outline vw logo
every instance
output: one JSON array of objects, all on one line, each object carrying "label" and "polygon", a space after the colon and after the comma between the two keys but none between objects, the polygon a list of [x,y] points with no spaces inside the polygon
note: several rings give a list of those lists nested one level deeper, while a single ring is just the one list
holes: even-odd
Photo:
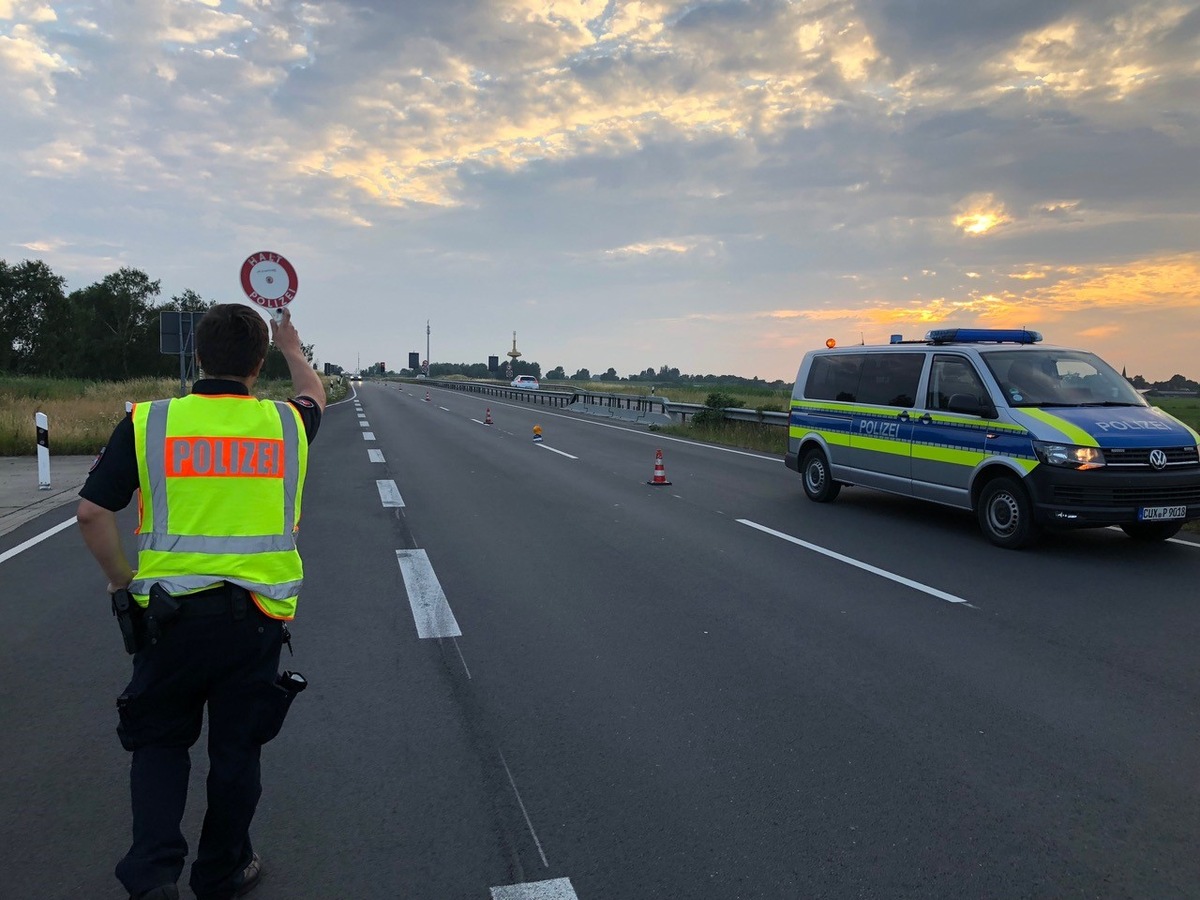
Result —
[{"label": "vw logo", "polygon": [[1152,468],[1156,470],[1161,470],[1165,468],[1168,461],[1166,453],[1160,449],[1153,449],[1149,455],[1149,462]]}]

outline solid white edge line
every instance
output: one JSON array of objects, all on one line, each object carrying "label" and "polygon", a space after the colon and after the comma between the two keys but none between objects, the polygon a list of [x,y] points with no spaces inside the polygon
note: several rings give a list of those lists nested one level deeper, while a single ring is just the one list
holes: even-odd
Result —
[{"label": "solid white edge line", "polygon": [[539,443],[535,445],[541,448],[561,455],[573,460],[578,460],[578,457],[546,445],[543,443]]},{"label": "solid white edge line", "polygon": [[736,519],[739,523],[855,567],[951,603],[970,605],[967,600],[866,563],[759,524],[747,519]]},{"label": "solid white edge line", "polygon": [[579,900],[568,878],[559,878],[549,880],[494,887],[490,888],[491,894],[491,900]]},{"label": "solid white edge line", "polygon": [[0,564],[41,542],[77,523],[77,517],[73,517],[47,530],[0,554]]}]

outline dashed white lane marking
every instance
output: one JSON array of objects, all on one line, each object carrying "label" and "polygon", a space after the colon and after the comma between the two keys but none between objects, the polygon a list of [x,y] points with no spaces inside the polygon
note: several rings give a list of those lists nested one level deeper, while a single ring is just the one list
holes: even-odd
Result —
[{"label": "dashed white lane marking", "polygon": [[441,410],[446,411],[450,411],[449,408],[442,406],[437,407]]},{"label": "dashed white lane marking", "polygon": [[425,551],[421,549],[396,550],[396,555],[413,615],[419,638],[423,639],[461,636],[461,631]]},{"label": "dashed white lane marking", "polygon": [[544,881],[496,887],[490,888],[492,900],[578,900],[569,879],[561,878]]},{"label": "dashed white lane marking", "polygon": [[375,440],[375,436],[373,432],[367,431],[362,432],[363,440],[371,441]]},{"label": "dashed white lane marking", "polygon": [[566,457],[578,461],[579,457],[566,453],[539,442],[536,446],[549,451]]},{"label": "dashed white lane marking", "polygon": [[73,525],[78,521],[76,516],[71,518],[43,532],[0,554],[0,564],[13,557]]},{"label": "dashed white lane marking", "polygon": [[[752,458],[776,464],[781,462],[780,456],[772,456],[711,444],[707,444],[690,439],[673,437],[657,433],[648,432],[641,428],[615,425],[604,422],[590,421],[588,416],[577,414],[566,414],[543,411],[539,413],[543,418],[560,418],[590,426],[617,429],[632,434],[641,434],[656,442],[671,442],[685,444],[697,449],[728,453]],[[509,407],[515,409],[528,409],[527,404],[508,403],[497,400],[494,405]]]},{"label": "dashed white lane marking", "polygon": [[383,451],[378,449],[369,449],[368,452],[370,462],[375,463],[381,463],[385,462]]},{"label": "dashed white lane marking", "polygon": [[360,427],[365,428],[366,428],[370,427],[369,422],[364,419],[359,422]]},{"label": "dashed white lane marking", "polygon": [[402,497],[394,480],[377,480],[376,482],[382,505],[386,508],[403,508],[405,505]]},{"label": "dashed white lane marking", "polygon": [[365,419],[366,417],[365,413],[361,412],[357,413],[357,418],[361,419]]},{"label": "dashed white lane marking", "polygon": [[971,605],[967,600],[855,559],[784,533],[745,519],[736,519],[739,523],[847,564],[951,603]]}]

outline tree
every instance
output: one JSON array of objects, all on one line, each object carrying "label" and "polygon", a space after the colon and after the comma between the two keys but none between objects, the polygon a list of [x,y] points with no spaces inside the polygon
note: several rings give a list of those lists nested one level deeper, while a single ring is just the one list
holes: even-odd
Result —
[{"label": "tree", "polygon": [[204,300],[198,293],[190,289],[186,289],[181,293],[174,296],[159,308],[163,310],[206,312],[214,305],[215,301]]},{"label": "tree", "polygon": [[25,374],[38,371],[39,342],[43,333],[43,323],[48,310],[56,304],[63,305],[65,279],[55,275],[43,261],[27,260],[15,266],[10,266],[0,259],[0,371]]},{"label": "tree", "polygon": [[[260,377],[273,380],[278,379],[285,380],[290,378],[290,368],[286,359],[273,343],[268,348],[267,354]],[[313,363],[314,353],[314,344],[302,344],[301,347],[303,355],[310,365]],[[378,369],[378,365],[374,365],[370,368],[374,371]]]},{"label": "tree", "polygon": [[159,369],[152,355],[158,350],[150,340],[151,300],[160,293],[160,283],[152,280],[142,271],[123,266],[119,271],[80,291],[73,292],[70,298],[79,326],[77,330],[80,370],[74,374],[103,379],[129,378],[136,366],[143,373]]},{"label": "tree", "polygon": [[572,375],[570,380],[577,381],[591,381],[592,377],[590,371],[586,368],[580,368]]},{"label": "tree", "polygon": [[615,369],[611,366],[608,370],[599,376],[599,380],[604,381],[619,381],[620,378]]},{"label": "tree", "polygon": [[548,371],[545,376],[546,380],[566,380],[566,375],[563,366],[560,365]]}]

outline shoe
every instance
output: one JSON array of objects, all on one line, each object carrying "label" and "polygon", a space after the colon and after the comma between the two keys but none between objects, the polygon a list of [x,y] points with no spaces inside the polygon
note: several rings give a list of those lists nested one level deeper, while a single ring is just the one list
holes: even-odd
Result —
[{"label": "shoe", "polygon": [[155,888],[149,891],[130,895],[130,900],[179,900],[180,896],[178,888],[175,884],[167,884]]},{"label": "shoe", "polygon": [[254,852],[250,861],[242,872],[242,882],[236,891],[235,897],[240,897],[250,892],[257,887],[260,881],[262,873],[262,862],[258,853]]}]

